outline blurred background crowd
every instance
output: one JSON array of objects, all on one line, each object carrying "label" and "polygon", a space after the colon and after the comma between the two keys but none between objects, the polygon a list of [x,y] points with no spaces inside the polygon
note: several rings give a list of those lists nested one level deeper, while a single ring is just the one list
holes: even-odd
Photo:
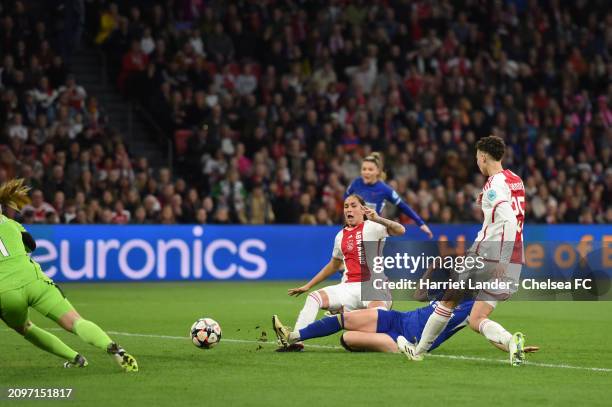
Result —
[{"label": "blurred background crowd", "polygon": [[[20,213],[25,223],[256,223],[340,224],[343,194],[351,181],[359,176],[361,159],[374,150],[382,153],[388,182],[427,223],[479,222],[482,215],[475,199],[485,181],[475,165],[475,141],[491,133],[503,137],[509,147],[503,164],[525,180],[528,223],[612,223],[612,12],[607,1],[512,0],[264,1],[73,1],[45,3],[64,8],[60,26],[57,15],[32,8],[24,1],[3,1],[0,23],[0,182],[19,176],[32,185],[32,204]],[[103,108],[71,74],[70,59],[80,47],[96,47],[104,54],[109,77],[119,93],[148,110],[176,147],[174,168],[152,168],[139,151],[131,151]],[[410,223],[389,204],[386,215]]]}]

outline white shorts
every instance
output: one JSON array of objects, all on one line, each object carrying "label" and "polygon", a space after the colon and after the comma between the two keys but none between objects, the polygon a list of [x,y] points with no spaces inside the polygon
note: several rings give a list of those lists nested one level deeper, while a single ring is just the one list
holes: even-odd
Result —
[{"label": "white shorts", "polygon": [[502,288],[481,290],[476,297],[476,300],[482,300],[487,302],[494,307],[497,301],[504,301],[510,298],[518,289],[520,281],[520,276],[522,268],[522,264],[511,263],[507,265],[504,275],[497,278],[491,276],[491,271],[497,267],[498,263],[490,263],[486,262],[488,277],[490,282],[498,281],[503,282],[508,286]]},{"label": "white shorts", "polygon": [[[329,305],[328,309],[332,312],[345,312],[361,309],[366,309],[372,301],[362,301],[362,283],[358,282],[352,282],[350,283],[342,283],[322,288],[320,290],[325,292],[329,299]],[[392,301],[383,301],[386,310],[391,309]]]}]

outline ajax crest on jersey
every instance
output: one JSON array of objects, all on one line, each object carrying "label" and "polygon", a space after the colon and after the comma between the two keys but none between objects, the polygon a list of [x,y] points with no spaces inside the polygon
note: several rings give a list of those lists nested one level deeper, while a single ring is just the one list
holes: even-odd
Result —
[{"label": "ajax crest on jersey", "polygon": [[354,248],[354,240],[351,238],[349,238],[347,242],[347,249],[348,251],[352,251]]},{"label": "ajax crest on jersey", "polygon": [[208,349],[213,347],[219,343],[221,339],[221,327],[216,321],[210,318],[200,318],[191,326],[190,333],[192,342],[197,348]]}]

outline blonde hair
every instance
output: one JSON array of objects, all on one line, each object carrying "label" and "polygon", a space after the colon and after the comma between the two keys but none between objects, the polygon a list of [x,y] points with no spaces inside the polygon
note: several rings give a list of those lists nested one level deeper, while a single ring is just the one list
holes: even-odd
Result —
[{"label": "blonde hair", "polygon": [[0,213],[3,207],[9,207],[19,211],[26,205],[30,203],[31,201],[27,193],[32,189],[28,186],[24,185],[25,180],[21,178],[17,178],[6,182],[0,186]]},{"label": "blonde hair", "polygon": [[379,178],[380,180],[384,181],[386,178],[386,172],[384,171],[383,158],[380,152],[374,152],[364,158],[362,163],[365,162],[369,162],[374,163],[379,170],[380,171]]}]

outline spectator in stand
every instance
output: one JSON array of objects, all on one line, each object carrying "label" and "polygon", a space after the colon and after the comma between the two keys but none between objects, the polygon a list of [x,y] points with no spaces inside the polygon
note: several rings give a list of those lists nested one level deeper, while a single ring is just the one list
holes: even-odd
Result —
[{"label": "spectator in stand", "polygon": [[[444,222],[477,222],[481,213],[474,208],[475,196],[485,181],[474,168],[474,146],[478,138],[492,134],[502,136],[510,148],[504,163],[524,179],[530,203],[526,215],[527,222],[559,222],[608,223],[611,215],[612,176],[605,171],[611,167],[612,119],[609,52],[612,23],[605,2],[501,3],[371,3],[363,2],[284,9],[272,3],[252,6],[219,2],[203,3],[186,11],[183,3],[154,1],[146,10],[132,0],[102,7],[98,2],[87,2],[88,14],[100,17],[98,43],[107,56],[110,79],[124,84],[128,95],[138,99],[170,137],[176,131],[186,138],[187,154],[177,157],[169,180],[128,151],[97,100],[69,79],[54,30],[17,4],[3,8],[0,42],[5,51],[0,69],[0,157],[6,178],[25,173],[34,187],[45,190],[43,201],[54,202],[57,214],[48,221],[76,222],[109,220],[119,201],[137,222],[175,222],[251,222],[251,211],[261,214],[262,192],[275,216],[253,216],[264,222],[296,223],[314,216],[316,223],[341,222],[341,203],[337,190],[359,176],[360,160],[377,150],[386,156],[389,185],[424,218]],[[402,213],[389,206],[387,215],[401,219]],[[63,202],[55,192],[65,185]],[[310,201],[306,212],[299,201]],[[34,220],[32,210],[23,217]],[[174,181],[182,176],[186,186]]]},{"label": "spectator in stand", "polygon": [[121,70],[118,79],[118,87],[123,91],[130,95],[137,95],[144,90],[144,74],[148,64],[148,56],[142,51],[140,43],[135,40],[131,42],[130,51],[123,56]]},{"label": "spectator in stand", "polygon": [[45,223],[47,213],[54,213],[55,211],[52,205],[44,201],[44,197],[42,191],[38,189],[32,191],[31,197],[32,203],[23,207],[22,212],[32,214],[31,220],[35,223]]}]

